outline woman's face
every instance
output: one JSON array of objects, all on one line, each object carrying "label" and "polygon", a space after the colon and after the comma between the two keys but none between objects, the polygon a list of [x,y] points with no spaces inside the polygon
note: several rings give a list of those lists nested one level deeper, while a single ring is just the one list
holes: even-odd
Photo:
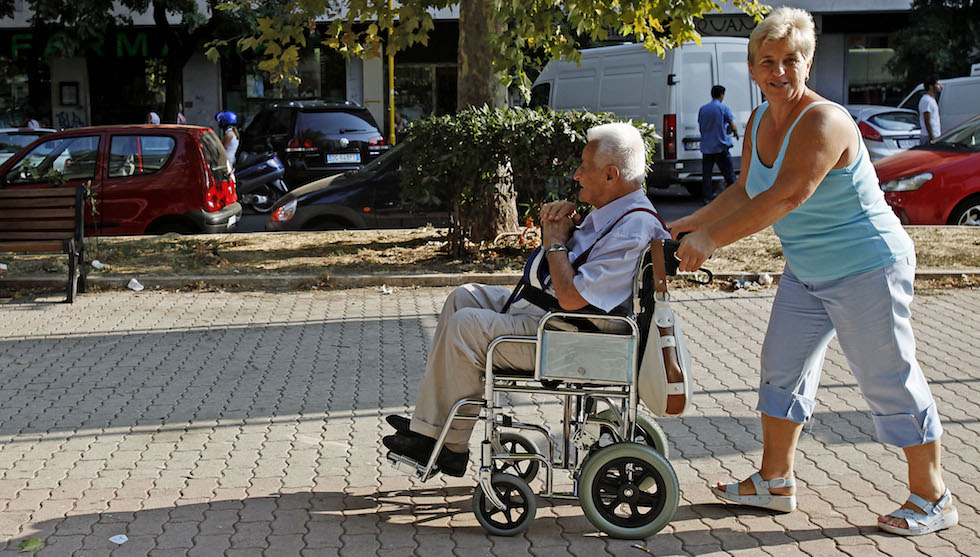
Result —
[{"label": "woman's face", "polygon": [[806,60],[802,52],[794,49],[790,44],[789,40],[784,38],[777,41],[766,41],[756,49],[754,63],[749,64],[751,75],[767,98],[771,100],[779,99],[784,100],[796,98],[802,95],[805,89],[805,83],[808,78],[812,60]]}]

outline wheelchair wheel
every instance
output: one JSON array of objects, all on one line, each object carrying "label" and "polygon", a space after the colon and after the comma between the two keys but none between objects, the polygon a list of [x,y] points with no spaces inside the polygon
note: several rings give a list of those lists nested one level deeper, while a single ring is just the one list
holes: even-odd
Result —
[{"label": "wheelchair wheel", "polygon": [[628,539],[642,539],[653,535],[665,527],[673,517],[679,503],[679,484],[675,473],[668,461],[651,447],[632,443],[618,443],[599,450],[590,456],[584,466],[579,481],[579,499],[583,511],[592,524],[612,537]]},{"label": "wheelchair wheel", "polygon": [[503,536],[514,536],[526,531],[532,523],[536,513],[536,500],[535,495],[528,484],[522,478],[509,474],[494,473],[491,480],[492,487],[497,495],[506,506],[504,510],[498,509],[486,496],[481,485],[477,485],[472,501],[474,513],[479,523],[491,534]]},{"label": "wheelchair wheel", "polygon": [[[536,476],[540,467],[540,462],[530,459],[519,461],[493,461],[493,473],[506,473],[516,475],[529,484]],[[515,453],[538,453],[537,448],[532,441],[521,435],[513,433],[501,433],[500,442],[504,452]]]},{"label": "wheelchair wheel", "polygon": [[[642,414],[637,413],[637,424],[639,430],[634,437],[633,441],[640,444],[644,444],[653,448],[667,460],[669,457],[669,446],[666,435],[658,423]],[[597,417],[617,424],[616,412],[611,409],[607,409],[597,415]],[[601,432],[607,432],[608,428],[602,427]]]}]

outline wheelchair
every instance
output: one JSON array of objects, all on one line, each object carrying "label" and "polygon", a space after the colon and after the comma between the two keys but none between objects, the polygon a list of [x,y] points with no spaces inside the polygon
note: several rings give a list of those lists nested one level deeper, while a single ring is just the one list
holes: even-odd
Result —
[{"label": "wheelchair", "polygon": [[[642,539],[661,531],[672,519],[679,505],[680,489],[677,476],[668,459],[668,443],[662,428],[652,419],[638,412],[637,373],[655,302],[654,280],[666,281],[666,277],[655,277],[650,250],[663,250],[667,275],[675,275],[678,263],[673,254],[679,243],[669,240],[654,240],[637,263],[630,310],[624,315],[555,311],[543,315],[535,336],[505,335],[492,340],[487,354],[484,397],[458,400],[427,462],[418,462],[389,451],[387,460],[426,481],[439,472],[436,463],[453,420],[471,420],[484,424],[484,439],[480,446],[480,465],[472,505],[477,521],[491,534],[505,536],[519,535],[531,526],[537,510],[536,494],[529,484],[543,472],[541,498],[578,500],[587,518],[598,529],[615,538]],[[499,402],[503,393],[554,395],[562,401],[563,420],[554,431],[545,426],[517,421]],[[507,343],[533,344],[536,355],[534,372],[497,369],[493,358],[498,347]],[[555,471],[569,472],[572,490],[561,492],[555,490]],[[523,433],[532,433],[544,437],[544,451]]]}]

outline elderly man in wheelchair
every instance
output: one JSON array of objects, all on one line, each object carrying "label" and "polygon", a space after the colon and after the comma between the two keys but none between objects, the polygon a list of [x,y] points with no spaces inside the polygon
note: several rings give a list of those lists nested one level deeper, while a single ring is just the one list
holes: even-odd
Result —
[{"label": "elderly man in wheelchair", "polygon": [[[528,484],[542,467],[546,471],[543,496],[580,498],[587,516],[602,530],[619,537],[642,538],[659,530],[670,520],[677,505],[677,479],[665,458],[666,443],[656,423],[637,415],[637,373],[641,337],[633,316],[637,309],[637,274],[653,240],[670,238],[643,189],[646,153],[640,133],[631,124],[617,123],[592,127],[574,178],[581,186],[579,199],[596,207],[583,219],[570,201],[545,204],[541,211],[542,247],[529,259],[522,282],[513,292],[505,287],[471,284],[459,287],[448,297],[440,316],[412,417],[389,415],[387,421],[397,432],[382,439],[391,461],[412,468],[424,482],[438,472],[459,477],[465,475],[469,459],[468,443],[475,421],[486,425],[486,440],[481,446],[480,483],[474,497],[474,510],[480,523],[493,534],[516,535],[529,527],[537,505]],[[517,422],[502,411],[496,399],[501,392],[532,392],[558,395],[564,400],[565,414],[560,441],[544,427]],[[592,469],[589,493],[576,493],[596,449],[618,442],[634,449],[610,455]],[[553,468],[572,470],[576,486],[570,494],[553,493]],[[545,455],[528,438],[512,433],[499,433],[501,428],[531,430],[544,436]],[[562,456],[555,459],[555,444]],[[579,453],[587,456],[579,466]]]}]

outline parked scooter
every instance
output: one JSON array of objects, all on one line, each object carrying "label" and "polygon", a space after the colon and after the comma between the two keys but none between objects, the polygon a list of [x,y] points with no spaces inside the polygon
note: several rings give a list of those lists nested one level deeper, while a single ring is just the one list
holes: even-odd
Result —
[{"label": "parked scooter", "polygon": [[269,152],[244,154],[237,160],[235,175],[239,200],[245,209],[255,213],[268,213],[282,195],[289,191],[283,179],[284,167],[276,153]]}]

